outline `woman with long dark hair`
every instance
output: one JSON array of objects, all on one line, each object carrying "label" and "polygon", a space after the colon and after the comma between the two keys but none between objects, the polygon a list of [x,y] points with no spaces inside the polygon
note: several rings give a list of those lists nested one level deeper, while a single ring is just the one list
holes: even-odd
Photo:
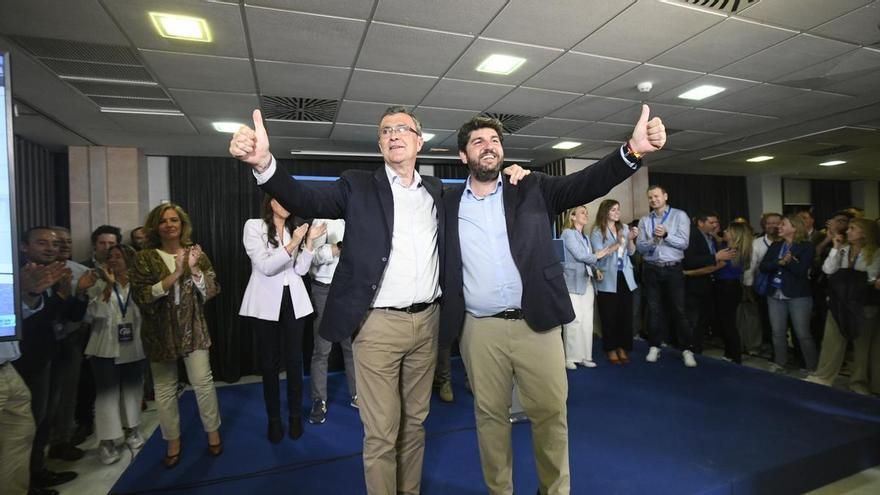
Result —
[{"label": "woman with long dark hair", "polygon": [[743,295],[743,274],[750,269],[752,249],[752,244],[754,237],[752,230],[746,223],[734,222],[725,229],[721,249],[730,248],[736,251],[736,256],[731,260],[723,261],[718,270],[714,272],[715,286],[716,310],[719,322],[721,327],[725,350],[725,357],[738,364],[742,362],[742,345],[736,322],[737,311]]},{"label": "woman with long dark hair", "polygon": [[147,239],[146,248],[137,253],[131,273],[132,296],[142,313],[142,342],[153,374],[155,398],[162,436],[168,443],[164,464],[170,468],[179,464],[181,449],[177,387],[178,383],[178,360],[182,359],[191,385],[194,390],[203,427],[207,434],[208,452],[215,457],[222,453],[222,442],[219,431],[220,421],[218,404],[208,352],[211,343],[204,312],[204,304],[219,293],[220,289],[211,261],[201,248],[191,240],[192,228],[190,218],[180,206],[172,203],[163,203],[153,209],[148,215],[144,223]]},{"label": "woman with long dark hair", "polygon": [[[250,279],[244,294],[239,314],[248,317],[256,336],[261,364],[264,401],[268,418],[267,438],[273,443],[279,442],[283,436],[280,408],[279,385],[279,373],[284,363],[287,371],[288,426],[290,439],[298,439],[302,434],[302,344],[305,319],[314,310],[302,278],[308,272],[313,256],[312,246],[314,239],[326,232],[326,225],[322,224],[311,229],[306,222],[294,229],[294,216],[267,194],[262,205],[261,218],[250,219],[244,225],[243,244],[251,260],[252,268]],[[304,249],[299,248],[305,238]]]},{"label": "woman with long dark hair", "polygon": [[760,264],[760,270],[768,275],[770,280],[767,295],[768,310],[771,322],[775,364],[774,371],[782,371],[786,365],[788,348],[787,337],[788,320],[790,315],[793,329],[799,341],[807,370],[814,371],[817,363],[817,350],[810,331],[810,316],[813,303],[812,294],[808,276],[814,255],[814,245],[806,239],[806,229],[802,218],[794,213],[784,217],[779,228],[780,240],[773,243],[768,249]]},{"label": "woman with long dark hair", "polygon": [[608,255],[599,260],[598,267],[603,273],[603,278],[596,283],[598,308],[602,329],[602,343],[608,359],[612,364],[624,364],[630,362],[629,355],[633,346],[633,299],[632,292],[637,288],[630,256],[636,252],[635,240],[640,232],[637,227],[630,227],[620,221],[620,203],[613,199],[607,199],[600,203],[590,235],[591,242],[595,249],[610,250]]}]

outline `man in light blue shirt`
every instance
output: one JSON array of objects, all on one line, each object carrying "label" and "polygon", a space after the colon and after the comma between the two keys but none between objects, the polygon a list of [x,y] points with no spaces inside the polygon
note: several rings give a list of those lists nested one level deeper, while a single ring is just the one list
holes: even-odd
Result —
[{"label": "man in light blue shirt", "polygon": [[646,190],[651,212],[640,219],[639,226],[640,234],[637,241],[637,249],[643,257],[643,284],[648,310],[648,333],[650,348],[646,358],[647,362],[656,362],[659,358],[661,345],[664,339],[663,331],[666,327],[664,318],[669,317],[676,328],[679,345],[683,348],[682,356],[685,366],[694,368],[697,364],[693,354],[693,331],[692,326],[685,313],[685,287],[681,261],[688,246],[690,233],[690,220],[684,211],[672,208],[668,204],[668,194],[662,186],[652,185]]}]

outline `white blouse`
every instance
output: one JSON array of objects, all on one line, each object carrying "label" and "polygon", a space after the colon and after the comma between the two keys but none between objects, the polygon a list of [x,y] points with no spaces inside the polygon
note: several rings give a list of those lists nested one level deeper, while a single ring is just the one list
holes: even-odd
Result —
[{"label": "white blouse", "polygon": [[[145,359],[143,347],[140,336],[141,326],[141,315],[137,306],[131,298],[131,288],[130,284],[123,286],[116,282],[116,291],[111,289],[110,298],[105,302],[103,298],[103,291],[107,285],[105,281],[99,279],[89,291],[89,303],[87,313],[92,319],[92,329],[84,355],[115,359],[115,364],[122,364],[134,362]],[[132,340],[120,343],[119,334],[119,324],[130,324],[132,329]],[[121,313],[124,305],[126,310],[125,316]]]}]

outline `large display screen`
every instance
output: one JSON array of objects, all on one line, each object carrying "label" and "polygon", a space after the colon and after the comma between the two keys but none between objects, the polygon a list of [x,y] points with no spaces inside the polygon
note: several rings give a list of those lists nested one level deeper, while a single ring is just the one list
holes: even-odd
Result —
[{"label": "large display screen", "polygon": [[19,338],[16,330],[17,314],[19,309],[15,269],[17,264],[17,230],[15,226],[13,146],[12,139],[12,110],[9,68],[9,54],[0,52],[0,341]]}]

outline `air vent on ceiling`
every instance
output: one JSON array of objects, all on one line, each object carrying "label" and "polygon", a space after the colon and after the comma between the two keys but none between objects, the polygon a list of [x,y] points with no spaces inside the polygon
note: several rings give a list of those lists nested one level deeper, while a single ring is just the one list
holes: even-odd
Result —
[{"label": "air vent on ceiling", "polygon": [[484,113],[483,116],[496,119],[500,121],[503,127],[504,132],[511,134],[516,132],[540,119],[538,117],[513,114],[491,113]]},{"label": "air vent on ceiling", "polygon": [[861,147],[852,145],[837,145],[839,146],[828,147],[812,151],[804,154],[808,156],[819,157],[823,157],[827,156],[840,154],[861,149]]},{"label": "air vent on ceiling", "polygon": [[65,40],[25,37],[17,37],[14,39],[35,56],[39,58],[68,60],[87,61],[98,63],[140,66],[142,65],[132,50],[124,46],[104,45]]},{"label": "air vent on ceiling", "polygon": [[164,111],[177,111],[177,107],[172,100],[129,98],[119,97],[95,96],[90,98],[102,108],[115,108],[138,109]]},{"label": "air vent on ceiling", "polygon": [[74,87],[84,94],[91,97],[98,96],[139,98],[148,99],[170,99],[165,91],[159,86],[150,86],[126,84],[115,84],[98,82],[78,81],[74,80],[68,82]]},{"label": "air vent on ceiling", "polygon": [[339,100],[294,97],[268,96],[261,96],[264,118],[271,119],[297,121],[326,122],[334,122],[339,105]]},{"label": "air vent on ceiling", "polygon": [[681,2],[727,13],[735,13],[744,9],[752,5],[756,4],[761,0],[680,0]]}]

